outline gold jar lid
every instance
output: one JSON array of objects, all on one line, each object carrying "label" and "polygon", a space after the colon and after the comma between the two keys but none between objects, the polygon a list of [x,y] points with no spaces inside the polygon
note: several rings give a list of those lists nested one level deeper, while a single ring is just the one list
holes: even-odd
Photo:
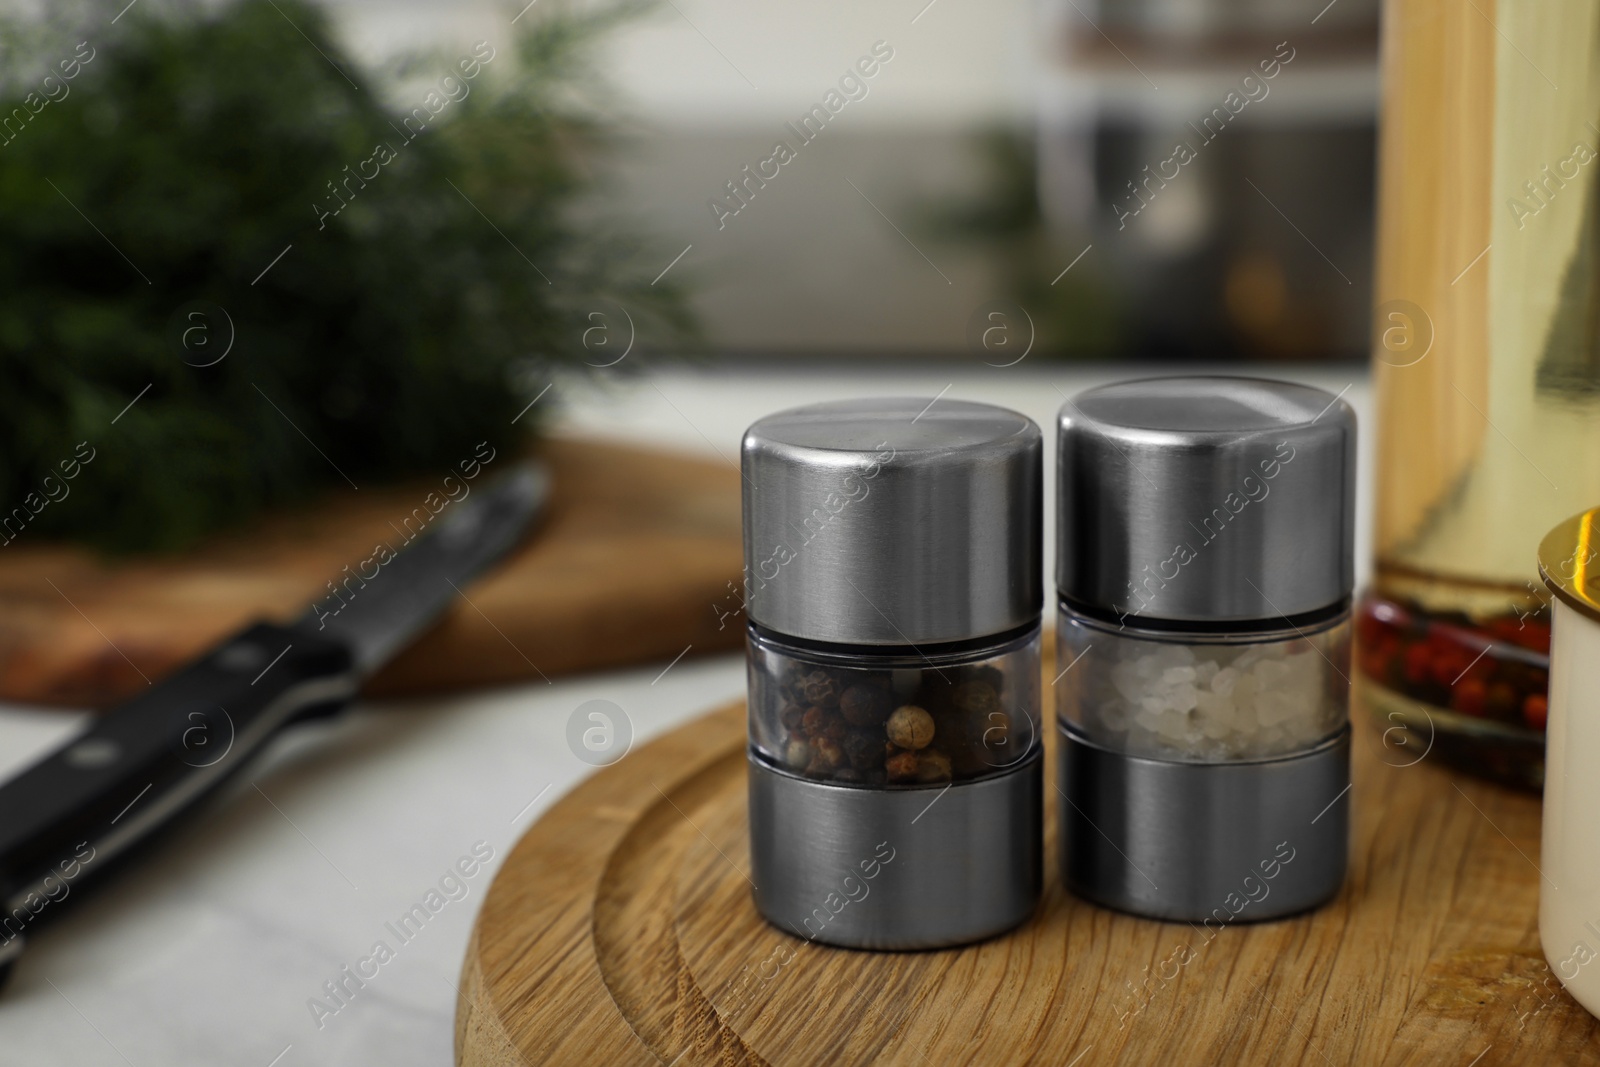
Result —
[{"label": "gold jar lid", "polygon": [[1538,556],[1541,576],[1552,592],[1569,606],[1600,623],[1600,508],[1595,508],[1565,520],[1549,532],[1541,543]]}]

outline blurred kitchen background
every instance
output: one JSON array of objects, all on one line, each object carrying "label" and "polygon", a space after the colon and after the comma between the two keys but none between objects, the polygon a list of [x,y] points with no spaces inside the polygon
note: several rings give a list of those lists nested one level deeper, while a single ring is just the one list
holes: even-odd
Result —
[{"label": "blurred kitchen background", "polygon": [[[1364,359],[1372,275],[1378,0],[896,0],[886,3],[743,4],[722,0],[664,0],[611,35],[601,65],[627,115],[611,165],[613,208],[647,221],[680,279],[688,282],[711,350],[739,361],[974,356],[998,365],[1018,356],[1176,361]],[[351,53],[373,64],[404,49],[503,38],[517,5],[379,0],[326,0]],[[817,104],[877,45],[893,53],[807,144],[790,130]],[[750,180],[780,141],[797,151],[765,185]],[[730,198],[728,182],[741,183],[748,205]],[[1194,150],[1192,161],[1172,158],[1180,142]],[[742,210],[720,219],[713,200]]]},{"label": "blurred kitchen background", "polygon": [[[31,944],[0,1010],[7,1051],[21,1063],[445,1063],[476,896],[325,1032],[307,1015],[307,998],[480,834],[500,855],[593,767],[570,746],[572,716],[591,699],[615,704],[638,745],[742,693],[738,439],[754,418],[795,404],[885,392],[994,402],[1048,424],[1067,396],[1117,378],[1190,366],[1300,380],[1346,398],[1361,415],[1358,581],[1371,577],[1375,406],[1367,361],[1373,282],[1378,73],[1378,0],[757,0],[652,0],[606,30],[592,64],[562,50],[562,19],[612,0],[0,0],[0,12],[49,16],[0,25],[0,366],[0,518],[22,515],[0,560],[0,777],[17,771],[115,704],[259,614],[291,616],[383,521],[404,514],[486,438],[507,458],[534,449],[552,464],[557,500],[520,560],[456,605],[445,627],[401,666],[460,668],[450,684],[369,691],[341,722],[275,750],[168,850]],[[415,143],[399,125],[482,41],[497,56]],[[1478,294],[1476,230],[1425,272],[1464,306],[1488,305]],[[65,496],[46,479],[92,448],[96,458]],[[1455,305],[1402,286],[1423,320]],[[392,131],[405,154],[392,167],[370,148]],[[590,657],[553,666],[562,639]],[[373,187],[342,175],[379,164]],[[609,85],[568,108],[570,88]]]}]

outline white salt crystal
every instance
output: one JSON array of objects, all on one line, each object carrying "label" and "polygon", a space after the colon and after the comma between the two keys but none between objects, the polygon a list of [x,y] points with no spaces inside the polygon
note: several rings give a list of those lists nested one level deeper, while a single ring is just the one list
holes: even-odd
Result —
[{"label": "white salt crystal", "polygon": [[1239,671],[1247,671],[1267,655],[1261,646],[1251,646],[1233,660],[1232,666]]},{"label": "white salt crystal", "polygon": [[1233,722],[1238,731],[1245,734],[1253,734],[1259,729],[1259,725],[1256,710],[1253,704],[1236,705]]},{"label": "white salt crystal", "polygon": [[1214,761],[1275,754],[1295,750],[1324,736],[1337,720],[1337,712],[1325,690],[1329,665],[1315,643],[1289,642],[1274,645],[1226,646],[1127,643],[1107,670],[1091,672],[1083,714],[1133,753]]},{"label": "white salt crystal", "polygon": [[1179,666],[1175,667],[1169,667],[1164,670],[1161,677],[1161,682],[1166,685],[1179,685],[1187,683],[1193,683],[1196,679],[1196,669],[1191,666]]}]

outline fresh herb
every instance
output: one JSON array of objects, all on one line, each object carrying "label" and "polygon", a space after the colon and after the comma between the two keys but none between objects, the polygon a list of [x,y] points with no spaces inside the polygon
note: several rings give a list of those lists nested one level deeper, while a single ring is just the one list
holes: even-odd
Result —
[{"label": "fresh herb", "polygon": [[[123,3],[95,7],[71,25],[11,24],[0,61],[0,461],[0,539],[62,537],[120,550],[173,549],[273,506],[451,467],[482,443],[514,449],[553,405],[553,396],[523,410],[555,378],[612,362],[633,335],[675,345],[691,336],[683,295],[670,281],[649,285],[660,252],[609,233],[593,208],[593,152],[606,123],[593,95],[589,45],[630,8],[520,19],[504,39],[415,59],[382,74],[364,71],[341,50],[320,10],[300,0],[255,0],[162,8],[147,0],[112,20]],[[40,506],[39,487],[84,442],[97,456],[65,495]],[[638,355],[605,373],[629,371]]]}]

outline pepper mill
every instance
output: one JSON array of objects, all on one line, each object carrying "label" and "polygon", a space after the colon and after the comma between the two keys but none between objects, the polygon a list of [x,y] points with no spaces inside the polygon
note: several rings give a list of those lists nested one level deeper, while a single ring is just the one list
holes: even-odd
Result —
[{"label": "pepper mill", "polygon": [[749,810],[755,903],[768,922],[798,936],[838,946],[873,949],[936,948],[982,939],[1024,922],[1039,899],[1042,863],[1042,751],[1039,726],[1042,435],[1035,422],[1007,409],[961,401],[895,398],[823,403],[773,414],[753,424],[744,436],[742,457],[749,691]]}]

